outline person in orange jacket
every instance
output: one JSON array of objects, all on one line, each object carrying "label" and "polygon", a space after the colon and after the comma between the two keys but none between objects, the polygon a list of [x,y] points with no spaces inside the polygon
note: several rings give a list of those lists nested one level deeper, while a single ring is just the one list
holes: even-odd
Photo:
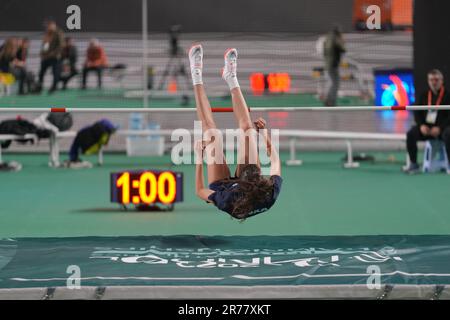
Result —
[{"label": "person in orange jacket", "polygon": [[86,59],[85,63],[83,67],[82,76],[82,89],[86,89],[87,76],[89,72],[96,72],[98,79],[98,88],[102,88],[102,75],[103,69],[108,66],[108,59],[105,52],[104,48],[102,47],[97,39],[91,39],[86,53]]}]

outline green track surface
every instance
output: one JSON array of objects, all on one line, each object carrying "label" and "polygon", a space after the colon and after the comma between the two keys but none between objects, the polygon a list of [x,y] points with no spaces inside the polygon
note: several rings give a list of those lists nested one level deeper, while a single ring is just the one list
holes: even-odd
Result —
[{"label": "green track surface", "polygon": [[[110,108],[129,107],[143,107],[142,99],[128,99],[124,98],[122,90],[105,90],[89,89],[85,91],[73,89],[64,91],[58,91],[51,95],[46,92],[38,95],[29,95],[21,96],[13,95],[0,98],[0,108],[7,107],[77,107],[81,108],[90,107],[106,107]],[[285,107],[306,106],[320,106],[324,105],[312,94],[285,94],[275,95],[253,96],[250,94],[246,94],[246,99],[249,106],[254,107],[276,107],[281,106]],[[150,107],[156,107],[172,108],[181,106],[181,98],[168,98],[160,98],[150,99]],[[338,105],[367,105],[367,103],[357,98],[349,97],[339,98]],[[218,107],[222,107],[231,106],[231,99],[228,95],[227,97],[211,98],[211,105]],[[195,107],[193,97],[185,107]]]},{"label": "green track surface", "polygon": [[[15,160],[24,164],[21,172],[0,173],[0,237],[34,237],[111,236],[162,235],[197,234],[202,235],[352,235],[403,234],[450,234],[450,213],[449,206],[450,176],[443,174],[424,174],[413,176],[404,175],[400,170],[401,162],[391,163],[382,159],[388,159],[388,154],[376,154],[378,162],[374,164],[363,164],[361,168],[349,170],[341,168],[342,153],[324,153],[301,153],[305,165],[298,167],[283,167],[283,188],[278,201],[270,211],[242,222],[234,221],[226,214],[196,198],[194,192],[194,167],[190,165],[171,166],[169,157],[149,158],[129,158],[124,155],[105,154],[105,166],[83,170],[53,169],[47,167],[48,156],[44,154],[4,154],[4,160]],[[121,211],[117,205],[109,202],[109,173],[123,169],[160,169],[165,168],[184,172],[184,202],[176,205],[174,212],[151,212]],[[396,154],[396,159],[404,159],[404,154]],[[94,157],[85,159],[95,161]]]}]

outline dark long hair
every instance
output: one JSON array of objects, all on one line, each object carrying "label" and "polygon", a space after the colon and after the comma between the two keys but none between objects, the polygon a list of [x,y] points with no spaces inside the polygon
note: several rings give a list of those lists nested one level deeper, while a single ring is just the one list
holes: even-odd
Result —
[{"label": "dark long hair", "polygon": [[15,57],[17,50],[17,43],[15,38],[7,38],[4,43],[2,48],[0,51],[0,58],[3,58],[12,59]]},{"label": "dark long hair", "polygon": [[240,173],[238,186],[236,192],[238,195],[235,202],[233,204],[233,210],[231,215],[235,218],[242,220],[248,217],[251,212],[254,211],[257,205],[265,202],[271,198],[273,194],[273,181],[262,176],[260,168],[254,164],[247,164],[249,165],[244,165]]}]

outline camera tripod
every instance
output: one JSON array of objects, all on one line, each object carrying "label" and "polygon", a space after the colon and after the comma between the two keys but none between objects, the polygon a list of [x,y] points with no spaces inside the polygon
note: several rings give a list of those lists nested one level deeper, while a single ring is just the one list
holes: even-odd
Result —
[{"label": "camera tripod", "polygon": [[178,84],[178,78],[184,78],[184,85],[181,91],[182,93],[182,104],[185,105],[189,103],[189,98],[187,93],[190,89],[190,78],[186,70],[182,57],[177,53],[182,50],[177,50],[171,53],[171,56],[165,68],[158,86],[158,90],[163,90],[168,87],[168,80],[172,77],[174,78],[176,83]]}]

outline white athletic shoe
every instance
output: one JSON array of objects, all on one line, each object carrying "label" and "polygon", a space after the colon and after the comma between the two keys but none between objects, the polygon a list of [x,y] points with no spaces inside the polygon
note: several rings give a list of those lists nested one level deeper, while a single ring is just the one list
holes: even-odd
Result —
[{"label": "white athletic shoe", "polygon": [[191,72],[193,83],[194,85],[199,84],[203,84],[202,79],[203,57],[203,49],[201,45],[199,44],[195,44],[191,46],[191,47],[188,54],[189,58]]},{"label": "white athletic shoe", "polygon": [[72,162],[68,160],[67,160],[63,163],[63,167],[71,169],[89,169],[93,167],[92,163],[91,163],[87,161],[78,161]]},{"label": "white athletic shoe", "polygon": [[224,67],[222,71],[222,78],[226,81],[230,88],[230,90],[234,88],[239,86],[237,79],[237,60],[238,54],[236,49],[234,48],[230,48],[225,51],[224,58]]},{"label": "white athletic shoe", "polygon": [[9,162],[4,162],[0,163],[0,171],[19,171],[22,169],[22,165],[20,163],[13,161]]}]

